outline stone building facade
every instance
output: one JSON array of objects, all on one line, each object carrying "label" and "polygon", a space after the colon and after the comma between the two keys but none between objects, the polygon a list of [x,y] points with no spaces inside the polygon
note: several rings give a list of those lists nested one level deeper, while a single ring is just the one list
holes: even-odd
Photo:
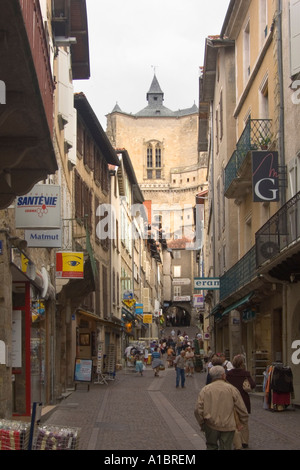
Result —
[{"label": "stone building facade", "polygon": [[[118,104],[107,117],[107,134],[113,146],[117,148],[126,148],[131,158],[139,185],[142,190],[151,223],[161,230],[166,240],[185,239],[186,248],[194,238],[194,210],[196,202],[196,194],[206,188],[206,154],[198,154],[198,108],[195,104],[191,107],[183,110],[173,111],[164,106],[164,94],[155,74],[146,97],[148,105],[135,114],[125,113]],[[166,299],[169,306],[172,299]]]}]

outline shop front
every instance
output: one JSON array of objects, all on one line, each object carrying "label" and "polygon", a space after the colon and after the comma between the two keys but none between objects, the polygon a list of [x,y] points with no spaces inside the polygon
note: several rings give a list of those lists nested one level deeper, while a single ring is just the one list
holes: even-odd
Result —
[{"label": "shop front", "polygon": [[114,375],[117,369],[117,365],[121,363],[121,343],[123,326],[121,320],[113,316],[108,319],[104,319],[81,308],[76,311],[76,359],[88,359],[92,360],[93,370],[93,376],[96,376],[99,354],[100,349],[103,362],[101,372]]},{"label": "shop front", "polygon": [[45,403],[47,399],[50,373],[47,367],[47,337],[48,325],[51,307],[51,300],[54,300],[54,290],[49,281],[47,273],[38,271],[26,255],[16,249],[12,249],[11,267],[12,281],[12,329],[11,352],[12,380],[12,415],[30,416],[33,402],[40,402]]}]

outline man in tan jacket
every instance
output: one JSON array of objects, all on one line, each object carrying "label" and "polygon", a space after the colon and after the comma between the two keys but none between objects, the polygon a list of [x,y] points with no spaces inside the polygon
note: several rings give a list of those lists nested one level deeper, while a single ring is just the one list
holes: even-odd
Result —
[{"label": "man in tan jacket", "polygon": [[234,436],[236,429],[240,430],[248,421],[248,413],[240,393],[237,388],[226,382],[226,376],[225,369],[221,366],[215,366],[210,369],[212,383],[204,387],[200,392],[196,404],[194,414],[201,428],[205,432],[206,440],[207,450],[231,450]]}]

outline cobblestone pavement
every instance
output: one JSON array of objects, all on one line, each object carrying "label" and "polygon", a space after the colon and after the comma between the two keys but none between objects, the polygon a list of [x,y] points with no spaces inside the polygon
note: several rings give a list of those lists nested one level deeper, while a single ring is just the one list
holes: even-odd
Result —
[{"label": "cobblestone pavement", "polygon": [[[204,437],[194,417],[194,406],[200,389],[205,385],[206,373],[196,373],[194,377],[186,377],[186,385],[185,389],[175,387],[175,370],[169,367],[160,372],[160,377],[154,377],[152,367],[148,366],[142,377],[131,369],[119,371],[115,380],[102,384],[91,384],[88,391],[87,384],[79,384],[74,392],[64,400],[50,413],[42,418],[42,424],[65,426],[73,426],[81,428],[79,450],[100,450],[111,451],[115,450],[190,451],[197,451],[206,449]],[[252,411],[249,419],[250,437],[249,450],[300,450],[300,409],[291,408],[283,412],[273,412],[263,409],[261,397],[251,397]]]}]

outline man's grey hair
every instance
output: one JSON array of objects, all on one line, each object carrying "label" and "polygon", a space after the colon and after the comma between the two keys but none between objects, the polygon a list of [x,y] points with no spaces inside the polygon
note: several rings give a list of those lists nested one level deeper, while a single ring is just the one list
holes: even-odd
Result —
[{"label": "man's grey hair", "polygon": [[218,365],[212,367],[209,372],[212,381],[219,379],[221,379],[225,373],[225,369],[222,366]]}]

